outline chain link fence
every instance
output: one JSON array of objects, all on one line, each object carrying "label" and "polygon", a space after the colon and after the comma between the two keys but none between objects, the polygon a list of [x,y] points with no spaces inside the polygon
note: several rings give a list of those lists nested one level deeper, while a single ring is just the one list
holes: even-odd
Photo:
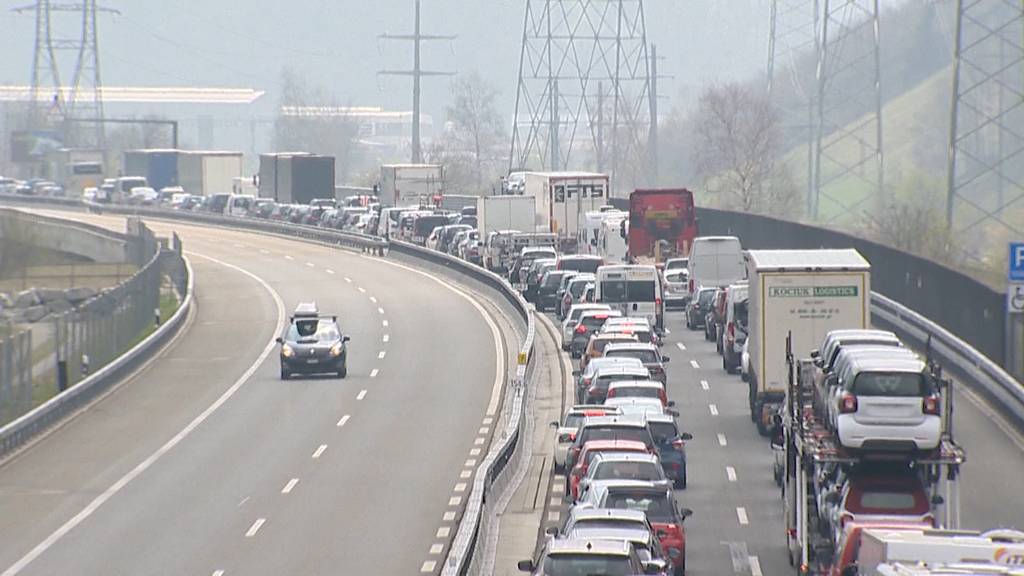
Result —
[{"label": "chain link fence", "polygon": [[187,271],[182,255],[182,243],[176,234],[161,243],[146,226],[137,220],[129,221],[129,235],[133,244],[131,254],[140,267],[134,274],[119,284],[104,290],[72,309],[54,313],[34,324],[0,331],[0,426],[19,417],[100,369],[152,333],[178,306],[186,293]]}]

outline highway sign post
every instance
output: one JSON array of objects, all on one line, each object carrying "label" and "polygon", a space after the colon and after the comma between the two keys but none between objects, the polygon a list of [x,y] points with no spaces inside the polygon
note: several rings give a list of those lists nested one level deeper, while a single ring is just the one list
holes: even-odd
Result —
[{"label": "highway sign post", "polygon": [[1024,313],[1024,283],[1012,283],[1008,285],[1007,296],[1007,311],[1011,314],[1017,314]]},{"label": "highway sign post", "polygon": [[1008,278],[1009,282],[1024,282],[1024,242],[1013,242],[1009,244],[1009,255]]}]

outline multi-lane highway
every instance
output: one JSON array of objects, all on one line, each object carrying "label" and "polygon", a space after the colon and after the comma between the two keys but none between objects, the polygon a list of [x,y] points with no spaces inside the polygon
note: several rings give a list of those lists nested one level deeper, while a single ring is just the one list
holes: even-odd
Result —
[{"label": "multi-lane highway", "polygon": [[[183,333],[161,354],[99,403],[26,449],[0,467],[0,574],[327,574],[405,574],[438,571],[479,457],[488,447],[509,349],[516,349],[515,333],[501,314],[460,288],[394,263],[326,247],[257,234],[154,222],[158,235],[175,229],[182,237],[196,275],[196,310]],[[351,336],[348,378],[279,379],[275,339],[296,303],[314,299],[324,313],[337,313],[344,331]],[[123,229],[123,217],[57,214]]]},{"label": "multi-lane highway", "polygon": [[[689,482],[687,490],[675,491],[680,505],[694,510],[694,515],[687,520],[687,574],[691,576],[720,576],[729,574],[776,575],[796,573],[787,562],[781,492],[772,479],[773,454],[766,439],[759,435],[750,420],[746,384],[737,376],[725,374],[713,342],[705,342],[702,332],[688,331],[681,312],[669,312],[666,325],[669,330],[663,352],[672,359],[667,366],[669,395],[680,412],[680,429],[692,432],[694,439],[687,444]],[[955,435],[967,451],[968,463],[964,466],[961,482],[961,523],[964,528],[1024,527],[1024,498],[1017,478],[1024,477],[1024,438],[1003,423],[983,401],[960,394],[955,401]],[[560,502],[563,477],[553,479],[547,503]],[[566,513],[564,503],[552,507],[544,516],[552,526]],[[515,567],[502,567],[504,574],[515,574]]]}]

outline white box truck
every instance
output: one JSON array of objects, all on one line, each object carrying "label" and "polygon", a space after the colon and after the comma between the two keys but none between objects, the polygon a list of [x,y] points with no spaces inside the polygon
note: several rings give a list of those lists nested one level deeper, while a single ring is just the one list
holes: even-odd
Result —
[{"label": "white box truck", "polygon": [[840,250],[747,250],[744,255],[749,281],[748,325],[749,381],[749,400],[751,415],[762,435],[768,433],[773,415],[785,396],[788,380],[786,353],[786,337],[792,334],[792,352],[798,358],[807,356],[829,331],[840,329],[862,329],[868,327],[870,320],[870,264],[854,249]]},{"label": "white box truck", "polygon": [[177,157],[177,184],[185,189],[189,193],[207,196],[218,193],[231,193],[234,188],[236,178],[243,177],[243,156],[242,152],[218,151],[180,151]]},{"label": "white box truck", "polygon": [[880,567],[886,564],[900,563],[914,565],[938,566],[951,564],[974,563],[990,566],[1003,566],[1024,567],[1024,533],[1004,530],[985,532],[890,528],[868,528],[862,530],[860,546],[857,555],[858,574],[872,576],[885,573]]},{"label": "white box truck", "polygon": [[380,170],[379,197],[383,206],[395,206],[416,205],[422,203],[429,204],[434,197],[442,195],[444,188],[444,173],[443,166],[431,164],[393,164],[382,165]]},{"label": "white box truck", "polygon": [[605,174],[582,172],[527,172],[525,176],[523,191],[523,196],[531,196],[537,199],[535,225],[537,230],[556,233],[566,251],[575,251],[579,229],[585,225],[587,211],[596,211],[607,203],[609,191],[609,177]]},{"label": "white box truck", "polygon": [[487,196],[478,198],[476,203],[477,211],[478,230],[482,239],[487,237],[490,232],[508,230],[514,230],[522,232],[534,232],[534,221],[536,210],[536,198],[529,196],[501,195],[499,196]]}]

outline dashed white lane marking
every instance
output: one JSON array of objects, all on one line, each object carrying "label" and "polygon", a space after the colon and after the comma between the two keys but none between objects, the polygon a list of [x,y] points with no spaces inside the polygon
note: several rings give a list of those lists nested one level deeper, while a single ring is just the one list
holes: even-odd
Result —
[{"label": "dashed white lane marking", "polygon": [[473,456],[479,456],[481,452],[481,448],[472,448],[470,451],[470,455]]},{"label": "dashed white lane marking", "polygon": [[719,414],[717,406],[714,404],[709,404],[709,410],[711,414],[711,415],[716,416]]},{"label": "dashed white lane marking", "polygon": [[456,492],[465,492],[468,483],[460,482],[455,485],[454,490]]},{"label": "dashed white lane marking", "polygon": [[385,343],[389,342],[390,338],[389,334],[384,334],[382,338],[382,341]]},{"label": "dashed white lane marking", "polygon": [[389,321],[387,320],[383,320],[382,322],[382,326],[384,327],[388,327],[389,325]]},{"label": "dashed white lane marking", "polygon": [[717,437],[719,444],[723,447],[727,446],[727,440],[725,434],[721,433],[717,433]]},{"label": "dashed white lane marking", "polygon": [[737,482],[737,477],[736,472],[734,467],[728,466],[727,465],[726,470],[727,477],[729,482]]},{"label": "dashed white lane marking", "polygon": [[456,512],[452,511],[446,511],[443,515],[443,521],[454,521],[456,517]]},{"label": "dashed white lane marking", "polygon": [[551,523],[555,523],[559,522],[560,516],[560,515],[559,511],[549,511],[548,516],[548,522]]},{"label": "dashed white lane marking", "polygon": [[462,498],[459,496],[454,496],[449,499],[448,505],[451,506],[458,506],[461,504]]},{"label": "dashed white lane marking", "polygon": [[431,573],[435,570],[436,566],[436,561],[425,561],[421,567],[420,573]]},{"label": "dashed white lane marking", "polygon": [[690,362],[691,366],[695,369],[699,369],[700,366],[696,360],[690,360]]},{"label": "dashed white lane marking", "polygon": [[378,359],[384,359],[386,355],[386,351],[383,351],[383,350],[378,353]]},{"label": "dashed white lane marking", "polygon": [[745,507],[737,507],[736,510],[737,517],[740,525],[748,525],[749,521]]},{"label": "dashed white lane marking", "polygon": [[379,370],[375,368],[376,369],[372,369],[370,374],[370,378],[374,378],[378,375],[379,371]]},{"label": "dashed white lane marking", "polygon": [[436,534],[436,538],[447,538],[450,534],[451,528],[447,526],[442,526],[437,530]]},{"label": "dashed white lane marking", "polygon": [[265,249],[261,249],[260,252],[262,254],[267,255],[271,253],[270,251]]},{"label": "dashed white lane marking", "polygon": [[281,491],[282,494],[289,494],[294,488],[299,481],[299,478],[293,478],[288,481]]},{"label": "dashed white lane marking", "polygon": [[382,315],[385,313],[384,309],[380,307],[378,307],[378,313]]},{"label": "dashed white lane marking", "polygon": [[245,537],[249,538],[254,537],[265,523],[267,518],[258,518],[250,527],[246,533],[245,532]]},{"label": "dashed white lane marking", "polygon": [[347,423],[350,418],[350,415],[346,414],[338,421],[337,426],[338,427],[342,427]]},{"label": "dashed white lane marking", "polygon": [[464,465],[465,467],[470,468],[476,466],[477,462],[478,461],[474,458],[470,458],[472,459],[467,459]]},{"label": "dashed white lane marking", "polygon": [[485,434],[489,433],[489,428],[487,427],[482,427],[478,430],[478,434]]},{"label": "dashed white lane marking", "polygon": [[315,264],[311,262],[306,262],[305,265],[310,268],[314,268],[315,266]]},{"label": "dashed white lane marking", "polygon": [[372,303],[377,303],[377,298],[372,296],[369,298]]},{"label": "dashed white lane marking", "polygon": [[357,395],[356,399],[359,400],[363,400],[367,394],[367,390],[363,388]]},{"label": "dashed white lane marking", "polygon": [[671,330],[667,328],[665,328],[664,332],[666,335],[670,335],[671,334]]},{"label": "dashed white lane marking", "polygon": [[437,543],[432,545],[429,551],[429,555],[440,555],[443,550],[444,546],[443,544]]},{"label": "dashed white lane marking", "polygon": [[493,423],[493,417],[485,417],[482,422],[483,425],[489,425]]},{"label": "dashed white lane marking", "polygon": [[485,443],[485,438],[479,437],[474,440],[474,444],[477,445],[481,445]]},{"label": "dashed white lane marking", "polygon": [[676,344],[676,345],[679,350],[684,351],[686,350],[686,346],[682,343],[680,342]]},{"label": "dashed white lane marking", "polygon": [[345,282],[350,283],[352,282],[352,279],[349,277],[344,277]]},{"label": "dashed white lane marking", "polygon": [[[270,340],[256,359],[242,375],[211,404],[176,434],[153,453],[97,496],[79,512],[63,524],[2,573],[2,576],[15,576],[72,530],[83,522],[106,502],[148,469],[158,460],[169,452],[204,422],[244,386],[277,345],[274,341]],[[273,298],[277,312],[277,328],[274,333],[280,333],[285,325],[286,314],[283,301],[280,296],[265,280],[243,268],[206,255],[193,252],[185,252],[189,256],[200,257],[243,274],[260,284]]]},{"label": "dashed white lane marking", "polygon": [[559,506],[563,503],[562,501],[562,497],[560,496],[556,496],[558,497],[554,497],[550,498],[549,505],[553,507]]},{"label": "dashed white lane marking", "polygon": [[325,272],[330,275],[334,275],[335,273],[334,271],[330,269],[326,269]]},{"label": "dashed white lane marking", "polygon": [[749,556],[749,561],[751,573],[751,576],[763,576],[763,573],[760,564],[758,556]]},{"label": "dashed white lane marking", "polygon": [[327,444],[322,444],[316,449],[312,455],[313,460],[314,459],[318,459],[324,452],[327,448]]},{"label": "dashed white lane marking", "polygon": [[294,260],[294,258],[293,257],[289,255],[285,255],[284,258],[288,260]]},{"label": "dashed white lane marking", "polygon": [[212,576],[224,576],[225,572],[224,570],[217,570],[212,573]]},{"label": "dashed white lane marking", "polygon": [[366,293],[366,289],[363,287],[358,287],[359,292],[364,293]]},{"label": "dashed white lane marking", "polygon": [[709,390],[709,384],[707,380],[701,380],[700,383],[702,389],[706,391]]},{"label": "dashed white lane marking", "polygon": [[471,477],[472,475],[472,470],[464,470],[460,472],[460,479],[467,479]]}]

